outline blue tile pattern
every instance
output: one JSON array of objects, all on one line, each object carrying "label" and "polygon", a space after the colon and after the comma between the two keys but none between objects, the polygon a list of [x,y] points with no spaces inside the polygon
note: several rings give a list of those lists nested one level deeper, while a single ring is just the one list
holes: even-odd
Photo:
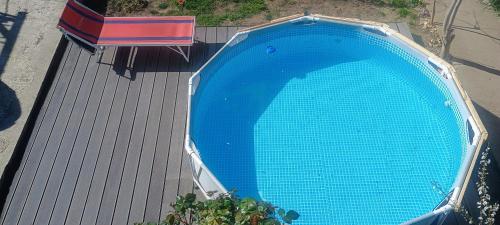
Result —
[{"label": "blue tile pattern", "polygon": [[433,190],[432,183],[437,182],[441,187],[450,189],[457,174],[466,146],[467,131],[453,98],[432,67],[418,59],[404,49],[358,27],[346,25],[319,22],[313,25],[301,25],[285,24],[253,32],[239,44],[227,48],[200,73],[201,81],[192,102],[191,134],[202,159],[227,189],[237,188],[239,195],[261,198],[281,207],[298,211],[301,216],[296,224],[398,224],[430,211],[444,198]]}]

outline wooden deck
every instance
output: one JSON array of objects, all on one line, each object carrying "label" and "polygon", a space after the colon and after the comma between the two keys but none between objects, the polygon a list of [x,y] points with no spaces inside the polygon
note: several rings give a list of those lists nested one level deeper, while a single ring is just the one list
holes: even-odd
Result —
[{"label": "wooden deck", "polygon": [[[100,224],[128,224],[141,221],[159,221],[169,210],[169,203],[173,202],[177,195],[195,191],[189,166],[183,151],[187,104],[187,79],[237,31],[238,27],[200,27],[195,30],[197,43],[193,46],[191,63],[185,63],[182,57],[165,48],[153,47],[139,48],[135,53],[129,48],[110,48],[105,51],[101,63],[96,63],[95,57],[73,44],[68,45],[58,65],[56,73],[39,110],[33,112],[34,122],[27,135],[23,149],[15,150],[22,152],[11,180],[5,188],[8,192],[3,207],[0,220],[1,224]],[[407,24],[390,24],[403,34],[410,35]]]}]

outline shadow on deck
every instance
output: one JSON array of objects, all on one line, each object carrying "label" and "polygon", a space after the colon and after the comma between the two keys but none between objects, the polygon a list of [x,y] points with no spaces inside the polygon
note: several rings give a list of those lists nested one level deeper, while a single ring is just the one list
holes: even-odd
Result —
[{"label": "shadow on deck", "polygon": [[131,52],[131,48],[108,48],[104,54],[101,63],[96,63],[96,58],[72,43],[61,42],[59,49],[60,55],[51,67],[52,79],[49,74],[39,105],[34,111],[31,124],[27,124],[21,140],[2,180],[4,205],[1,217],[1,224],[128,224],[140,221],[159,221],[170,209],[169,204],[174,201],[177,195],[195,191],[188,162],[184,155],[183,147],[186,119],[188,78],[237,31],[238,27],[201,27],[196,30],[197,43],[193,46],[191,63],[187,63],[177,54],[164,47],[143,47]]}]

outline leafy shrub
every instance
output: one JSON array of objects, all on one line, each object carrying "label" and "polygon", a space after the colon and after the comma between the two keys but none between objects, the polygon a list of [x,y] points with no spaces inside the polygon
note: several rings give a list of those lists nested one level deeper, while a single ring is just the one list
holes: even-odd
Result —
[{"label": "leafy shrub", "polygon": [[[183,5],[176,10],[171,10],[167,13],[170,15],[196,15],[197,25],[208,26],[216,26],[222,24],[225,20],[235,21],[249,17],[259,13],[267,9],[267,5],[265,0],[186,0]],[[168,0],[179,6],[176,0]]]},{"label": "leafy shrub", "polygon": [[158,8],[163,9],[169,8],[168,7],[168,3],[166,2],[161,2],[160,4],[159,2]]},{"label": "leafy shrub", "polygon": [[404,8],[409,7],[409,1],[405,0],[390,0],[390,3],[389,4],[394,7],[399,8]]},{"label": "leafy shrub", "polygon": [[267,15],[265,16],[267,20],[271,21],[273,19],[273,15],[269,12],[265,14]]},{"label": "leafy shrub", "polygon": [[[491,196],[489,190],[490,190],[488,178],[488,172],[491,161],[489,154],[491,150],[489,144],[481,154],[479,164],[478,175],[478,179],[476,183],[477,191],[479,198],[477,203],[477,207],[479,214],[477,218],[474,218],[468,208],[466,208],[462,203],[459,208],[455,208],[455,212],[462,216],[465,221],[470,224],[479,225],[491,225],[495,224],[495,219],[500,208],[500,204],[494,201]],[[449,197],[441,186],[437,182],[433,182],[433,189],[437,191],[441,195],[447,199],[449,199]],[[456,202],[451,202],[454,204]]]},{"label": "leafy shrub", "polygon": [[138,11],[146,7],[148,3],[146,0],[109,0],[108,2],[108,6],[111,11],[116,12],[122,12],[129,13],[133,12]]},{"label": "leafy shrub", "polygon": [[491,162],[489,155],[491,149],[489,145],[484,151],[481,156],[479,165],[478,176],[478,182],[477,180],[476,185],[478,192],[479,196],[479,200],[477,203],[477,207],[479,210],[479,215],[475,224],[482,225],[490,225],[495,224],[495,219],[496,215],[500,208],[500,204],[497,202],[493,202],[490,195],[489,191],[488,180],[488,174],[489,166]]},{"label": "leafy shrub", "polygon": [[268,203],[249,198],[240,199],[231,193],[227,194],[219,195],[216,199],[203,201],[196,200],[196,195],[192,194],[188,194],[184,196],[179,196],[174,204],[170,205],[174,208],[159,225],[217,225],[273,225],[290,224],[299,217],[298,213],[292,210],[287,212],[283,209],[275,207]]},{"label": "leafy shrub", "polygon": [[216,1],[214,0],[189,0],[187,1],[186,1],[184,6],[187,10],[191,10],[195,15],[202,14],[208,14],[212,13],[215,9],[216,5]]},{"label": "leafy shrub", "polygon": [[399,16],[402,17],[406,17],[411,14],[411,12],[408,8],[404,7],[403,8],[399,8],[398,11]]},{"label": "leafy shrub", "polygon": [[420,6],[424,5],[424,4],[423,0],[412,0],[410,1],[412,6]]},{"label": "leafy shrub", "polygon": [[256,14],[262,11],[268,9],[264,0],[251,0],[253,1],[249,1],[242,3],[241,3],[240,7],[235,11],[227,14],[227,18],[231,21],[235,21],[241,19],[243,19]]},{"label": "leafy shrub", "polygon": [[490,0],[491,5],[496,11],[500,12],[500,0]]},{"label": "leafy shrub", "polygon": [[396,8],[411,8],[423,5],[424,4],[423,0],[390,0],[388,1],[388,5],[389,5]]}]

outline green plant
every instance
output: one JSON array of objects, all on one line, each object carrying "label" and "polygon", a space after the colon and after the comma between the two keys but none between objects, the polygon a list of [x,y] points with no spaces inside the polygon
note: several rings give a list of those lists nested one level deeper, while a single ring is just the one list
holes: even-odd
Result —
[{"label": "green plant", "polygon": [[499,12],[500,12],[500,0],[490,0],[490,3],[494,10],[495,10]]},{"label": "green plant", "polygon": [[108,4],[108,8],[115,12],[122,12],[129,13],[140,10],[146,7],[148,3],[146,0],[109,0]]},{"label": "green plant", "polygon": [[478,191],[479,197],[479,201],[477,202],[477,206],[479,210],[479,216],[476,224],[483,225],[491,225],[495,224],[495,217],[500,207],[498,202],[495,203],[491,201],[491,197],[489,193],[488,178],[488,168],[491,162],[489,155],[491,148],[488,146],[482,154],[480,160],[480,164],[478,174],[478,181],[476,182],[476,186]]},{"label": "green plant", "polygon": [[399,16],[404,18],[405,17],[406,17],[411,14],[411,13],[410,9],[409,9],[405,7],[401,8],[399,8],[398,11]]},{"label": "green plant", "polygon": [[386,1],[384,0],[371,0],[370,2],[373,4],[377,5],[382,6],[386,4]]},{"label": "green plant", "polygon": [[273,15],[269,12],[267,12],[265,17],[267,18],[265,19],[271,21],[273,19]]},{"label": "green plant", "polygon": [[[289,211],[275,207],[268,203],[250,198],[246,198],[240,199],[231,193],[220,195],[214,199],[203,201],[196,200],[196,195],[192,194],[188,194],[178,197],[175,203],[171,204],[173,209],[159,225],[249,225],[275,225],[290,224],[299,217],[299,214],[293,210]],[[135,223],[137,225],[142,223]]]},{"label": "green plant", "polygon": [[163,9],[169,8],[168,7],[168,3],[166,2],[161,2],[160,4],[159,2],[158,8]]},{"label": "green plant", "polygon": [[409,24],[411,25],[415,25],[417,24],[418,16],[414,13],[410,13],[409,17],[410,16]]},{"label": "green plant", "polygon": [[424,4],[423,0],[389,0],[388,3],[391,6],[397,8],[410,8],[414,7],[421,6]]},{"label": "green plant", "polygon": [[409,7],[409,1],[407,0],[390,0],[389,4],[393,7],[400,8],[404,8]]},{"label": "green plant", "polygon": [[235,21],[250,17],[259,13],[267,9],[267,5],[265,0],[190,0],[183,2],[183,6],[179,5],[179,0],[168,0],[177,5],[177,10],[172,10],[166,13],[172,15],[195,15],[197,20],[197,24],[205,26],[216,26],[222,24],[225,20]]},{"label": "green plant", "polygon": [[240,4],[238,8],[234,11],[230,12],[228,12],[226,16],[230,21],[234,21],[248,17],[252,15],[254,15],[262,11],[268,9],[264,0],[251,0]]},{"label": "green plant", "polygon": [[410,0],[411,5],[415,7],[416,6],[420,6],[424,5],[424,1],[422,0]]},{"label": "green plant", "polygon": [[[477,218],[474,218],[468,209],[462,204],[454,210],[465,219],[469,224],[482,225],[495,225],[495,218],[500,208],[499,202],[493,202],[489,193],[488,178],[488,169],[491,162],[489,155],[491,149],[488,145],[482,153],[479,163],[478,176],[478,181],[476,182],[476,186],[479,197],[479,201],[477,203],[477,209],[479,210],[479,214]],[[448,199],[449,197],[441,186],[437,182],[433,182],[433,189],[437,191],[441,195]],[[456,202],[451,202],[454,204]]]}]

